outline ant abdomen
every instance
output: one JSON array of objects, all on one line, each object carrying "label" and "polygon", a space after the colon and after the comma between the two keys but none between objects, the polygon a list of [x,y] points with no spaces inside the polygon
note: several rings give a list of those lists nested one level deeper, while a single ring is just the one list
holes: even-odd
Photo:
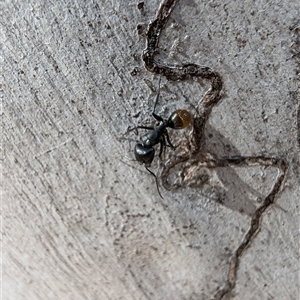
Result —
[{"label": "ant abdomen", "polygon": [[191,115],[187,110],[183,109],[178,109],[172,113],[168,119],[167,123],[167,127],[174,129],[182,129],[186,127],[191,124],[192,120],[192,116]]}]

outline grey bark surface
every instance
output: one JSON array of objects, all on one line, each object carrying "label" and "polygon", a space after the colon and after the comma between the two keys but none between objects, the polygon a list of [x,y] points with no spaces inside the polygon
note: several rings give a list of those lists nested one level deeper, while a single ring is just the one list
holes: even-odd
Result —
[{"label": "grey bark surface", "polygon": [[[250,167],[197,171],[209,178],[205,183],[172,191],[161,189],[164,199],[159,198],[153,177],[134,160],[132,149],[138,137],[132,131],[127,137],[132,140],[117,140],[128,128],[140,124],[152,124],[151,116],[159,78],[144,69],[141,57],[145,44],[146,27],[154,17],[161,1],[147,1],[141,10],[134,1],[7,1],[1,3],[1,33],[2,99],[2,194],[2,299],[210,299],[226,281],[230,256],[241,242],[249,226],[253,213],[274,183],[277,173],[276,168]],[[284,158],[289,163],[284,186],[262,219],[259,232],[240,259],[235,289],[223,299],[299,299],[299,209],[300,187],[299,144],[299,83],[300,15],[296,1],[247,2],[182,0],[176,7],[161,38],[159,55],[168,63],[190,62],[208,66],[220,73],[224,82],[223,97],[214,109],[206,127],[206,148],[217,156],[244,155],[264,155]],[[161,95],[157,111],[166,118],[175,108],[184,107],[191,111],[210,85],[204,81],[171,82],[162,77]],[[163,162],[156,159],[152,169],[158,175]],[[185,139],[187,134],[174,132],[171,137]]]}]

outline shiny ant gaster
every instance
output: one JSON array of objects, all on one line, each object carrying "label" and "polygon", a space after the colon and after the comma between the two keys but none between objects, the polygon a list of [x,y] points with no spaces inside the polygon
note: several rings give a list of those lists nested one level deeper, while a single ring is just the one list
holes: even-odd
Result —
[{"label": "shiny ant gaster", "polygon": [[153,146],[160,144],[159,158],[161,158],[162,153],[165,148],[168,147],[175,149],[170,140],[168,133],[167,128],[176,129],[182,129],[186,128],[190,123],[191,125],[192,118],[191,114],[187,110],[183,109],[177,109],[171,114],[167,120],[164,119],[160,116],[155,113],[155,109],[159,98],[160,92],[160,80],[159,83],[159,87],[152,115],[155,119],[161,123],[155,127],[141,126],[137,126],[136,128],[149,130],[150,131],[141,137],[141,142],[136,144],[134,150],[135,157],[139,164],[144,165],[148,172],[154,176],[155,178],[158,192],[161,198],[163,198],[160,193],[158,186],[157,177],[149,168],[150,167],[155,155],[155,150]]}]

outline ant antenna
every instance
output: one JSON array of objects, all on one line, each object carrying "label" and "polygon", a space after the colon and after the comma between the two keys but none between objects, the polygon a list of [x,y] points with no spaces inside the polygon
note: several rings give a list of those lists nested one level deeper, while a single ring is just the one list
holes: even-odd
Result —
[{"label": "ant antenna", "polygon": [[158,193],[162,199],[164,199],[161,194],[159,188],[157,177],[152,171],[145,166],[146,170],[152,175],[155,177],[156,184]]},{"label": "ant antenna", "polygon": [[153,114],[155,114],[155,111],[156,107],[160,94],[160,89],[161,77],[160,75],[159,80],[158,91],[155,102],[154,109],[153,110]]}]

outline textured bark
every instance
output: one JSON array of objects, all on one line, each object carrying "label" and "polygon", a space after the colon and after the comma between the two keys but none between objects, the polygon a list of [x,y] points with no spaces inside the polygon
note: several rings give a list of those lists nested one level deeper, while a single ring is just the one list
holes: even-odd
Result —
[{"label": "textured bark", "polygon": [[[158,77],[146,71],[140,58],[144,48],[147,24],[155,18],[160,2],[151,1],[140,4],[130,1],[10,1],[2,2],[1,34],[3,91],[2,120],[2,251],[3,261],[2,297],[8,299],[209,299],[226,283],[231,256],[241,243],[250,225],[251,217],[270,190],[277,176],[276,168],[253,167],[206,169],[196,169],[189,186],[171,192],[161,189],[164,199],[159,198],[153,177],[134,161],[132,151],[137,137],[133,131],[126,136],[132,140],[116,140],[131,126],[152,123],[151,114],[157,92]],[[169,24],[162,33],[159,58],[166,63],[193,63],[207,66],[220,73],[224,82],[222,99],[213,110],[205,131],[206,149],[217,156],[259,155],[283,158],[289,165],[283,186],[274,203],[263,216],[259,231],[239,260],[236,287],[223,299],[299,299],[299,200],[300,196],[299,137],[299,35],[300,16],[297,1],[248,2],[222,1],[189,1],[181,0],[172,13]],[[168,81],[162,76],[161,97],[156,110],[166,117],[177,108],[184,107],[191,111],[210,85],[203,81]],[[170,138],[177,143],[186,139],[186,132],[174,132]],[[159,174],[162,162],[156,159],[152,170]],[[167,150],[167,155],[177,153]]]}]

